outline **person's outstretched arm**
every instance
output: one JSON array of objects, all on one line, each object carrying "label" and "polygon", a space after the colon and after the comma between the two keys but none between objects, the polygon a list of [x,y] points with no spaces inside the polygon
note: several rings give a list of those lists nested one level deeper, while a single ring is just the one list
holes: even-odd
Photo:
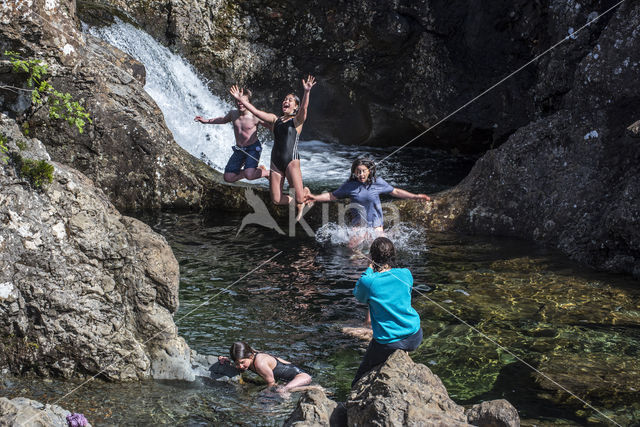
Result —
[{"label": "person's outstretched arm", "polygon": [[302,81],[304,92],[298,111],[294,119],[294,124],[296,128],[302,125],[305,121],[307,117],[307,112],[309,101],[309,96],[311,88],[316,84],[315,78],[309,74],[306,81],[303,79]]},{"label": "person's outstretched arm", "polygon": [[430,201],[430,197],[425,194],[415,194],[405,190],[398,188],[393,188],[395,189],[391,192],[389,194],[394,197],[404,199],[412,199],[419,200]]},{"label": "person's outstretched arm", "polygon": [[339,200],[330,192],[326,192],[319,195],[315,195],[311,194],[307,196],[307,200],[313,201],[316,202],[329,202]]},{"label": "person's outstretched arm", "polygon": [[253,114],[261,120],[272,124],[277,120],[277,116],[274,114],[265,112],[258,109],[254,106],[248,101],[243,98],[243,92],[237,85],[233,85],[230,89],[231,94],[237,101],[241,103]]},{"label": "person's outstretched arm", "polygon": [[224,116],[210,119],[206,119],[201,116],[195,116],[194,120],[204,124],[222,124],[231,122],[233,119],[232,115],[233,117],[232,111],[230,111]]}]

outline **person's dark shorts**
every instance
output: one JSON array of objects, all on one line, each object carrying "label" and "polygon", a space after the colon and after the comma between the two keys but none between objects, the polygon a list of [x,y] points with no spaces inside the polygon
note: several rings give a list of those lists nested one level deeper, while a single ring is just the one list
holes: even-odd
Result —
[{"label": "person's dark shorts", "polygon": [[262,150],[262,147],[260,141],[256,141],[255,143],[245,147],[233,146],[233,153],[228,162],[225,168],[225,173],[239,173],[243,168],[246,169],[257,168]]}]

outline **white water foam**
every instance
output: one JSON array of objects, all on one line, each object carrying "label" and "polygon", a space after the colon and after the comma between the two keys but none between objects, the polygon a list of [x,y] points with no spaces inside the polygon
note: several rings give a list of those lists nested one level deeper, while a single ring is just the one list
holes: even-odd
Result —
[{"label": "white water foam", "polygon": [[[360,243],[354,248],[367,251],[372,241],[380,235],[374,228],[365,228],[342,225],[330,222],[324,225],[317,230],[315,237],[317,242],[325,245],[340,246],[347,246],[353,240]],[[392,241],[397,251],[401,251],[414,254],[422,252],[426,250],[426,236],[424,231],[406,223],[399,223],[384,231],[383,235]]]},{"label": "white water foam", "polygon": [[196,114],[209,118],[223,116],[233,107],[210,93],[205,82],[197,74],[195,70],[189,63],[154,40],[150,35],[116,18],[116,22],[110,26],[98,28],[90,27],[86,31],[125,52],[144,64],[146,71],[146,82],[144,89],[154,100],[162,111],[167,125],[173,134],[175,141],[195,157],[207,159],[211,166],[218,170],[222,170],[231,154],[234,136],[231,125],[206,125],[193,121]]}]

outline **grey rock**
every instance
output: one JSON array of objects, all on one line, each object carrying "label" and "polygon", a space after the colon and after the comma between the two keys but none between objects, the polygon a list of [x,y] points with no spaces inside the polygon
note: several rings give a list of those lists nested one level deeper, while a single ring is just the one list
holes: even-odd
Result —
[{"label": "grey rock", "polygon": [[346,415],[341,404],[332,401],[320,390],[307,391],[300,399],[297,406],[285,423],[285,426],[301,425],[334,426],[348,425],[353,426],[462,426],[476,425],[485,426],[520,426],[517,410],[507,400],[497,400],[476,405],[465,413],[464,408],[451,400],[441,380],[424,365],[414,363],[405,351],[395,351],[388,360],[365,375],[355,384],[345,405]]},{"label": "grey rock", "polygon": [[394,425],[423,426],[468,426],[463,407],[451,400],[441,380],[424,365],[414,363],[405,351],[395,351],[386,362],[368,373],[357,382],[351,392],[346,406],[349,426],[390,426]]},{"label": "grey rock", "polygon": [[[33,371],[41,375],[74,377],[99,374],[103,378],[115,380],[132,380],[152,377],[165,378],[194,379],[190,363],[190,350],[178,332],[172,316],[178,308],[179,265],[165,239],[138,220],[121,215],[102,192],[82,173],[56,162],[50,162],[54,167],[53,182],[41,190],[35,190],[19,176],[11,160],[0,164],[0,280],[0,365],[16,373]],[[14,121],[5,117],[0,120],[0,133],[9,136],[9,157],[29,156],[31,152],[44,154],[42,145],[38,140],[20,136],[30,149],[21,150],[14,138],[19,132]]]},{"label": "grey rock", "polygon": [[347,415],[346,410],[343,404],[335,402],[327,397],[323,390],[318,389],[306,390],[297,403],[296,408],[284,423],[284,427],[293,427],[312,426],[316,427],[327,426],[347,426]]},{"label": "grey rock", "polygon": [[506,399],[499,399],[476,404],[465,412],[469,423],[479,427],[520,427],[520,421],[517,410]]},{"label": "grey rock", "polygon": [[32,426],[55,427],[68,427],[66,417],[70,412],[57,405],[43,404],[36,401],[21,397],[10,399],[3,397],[0,400],[0,425],[13,427]]}]

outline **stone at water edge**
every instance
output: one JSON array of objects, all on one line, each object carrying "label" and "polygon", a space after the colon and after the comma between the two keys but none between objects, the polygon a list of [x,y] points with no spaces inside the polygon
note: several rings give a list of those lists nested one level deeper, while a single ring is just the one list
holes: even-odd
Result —
[{"label": "stone at water edge", "polygon": [[477,426],[506,427],[520,427],[520,420],[517,410],[506,399],[499,399],[480,403],[465,411],[469,423]]},{"label": "stone at water edge", "polygon": [[467,419],[464,413],[464,408],[451,400],[441,380],[426,366],[414,363],[405,351],[397,351],[390,356],[386,362],[363,376],[355,385],[350,394],[347,406],[349,425],[354,426],[372,425],[379,426],[395,425],[458,426],[467,426]]},{"label": "stone at water edge", "polygon": [[[10,400],[2,396],[0,399],[0,425],[5,426],[26,426],[68,427],[68,425],[66,417],[72,413],[56,405],[42,404],[42,403],[22,397],[18,397]],[[85,425],[91,427],[91,423]]]},{"label": "stone at water edge", "polygon": [[323,391],[319,389],[313,389],[305,392],[300,398],[294,411],[284,423],[284,427],[321,426],[347,426],[347,415],[343,404],[329,399]]}]

